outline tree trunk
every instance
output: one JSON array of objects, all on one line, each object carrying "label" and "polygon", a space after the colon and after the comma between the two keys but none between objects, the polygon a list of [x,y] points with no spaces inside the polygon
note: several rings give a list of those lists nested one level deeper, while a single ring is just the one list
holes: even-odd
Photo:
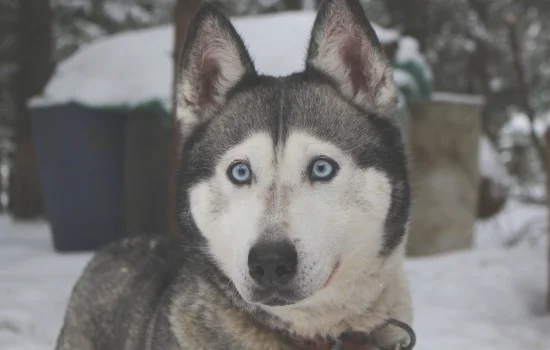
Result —
[{"label": "tree trunk", "polygon": [[174,18],[175,26],[175,36],[173,56],[174,66],[173,79],[173,109],[170,154],[169,191],[168,214],[168,225],[169,233],[175,235],[181,234],[178,211],[179,206],[177,202],[178,195],[178,173],[180,165],[180,150],[182,146],[181,129],[175,115],[176,99],[175,85],[178,72],[178,63],[185,39],[189,22],[200,5],[201,0],[179,0],[175,8]]},{"label": "tree trunk", "polygon": [[92,12],[95,14],[103,14],[105,4],[105,0],[92,0],[91,2]]},{"label": "tree trunk", "polygon": [[31,97],[41,93],[53,71],[54,65],[52,51],[53,47],[52,28],[52,13],[49,1],[39,0],[26,0],[19,3],[17,31],[18,57],[18,71],[15,78],[15,95],[17,112],[15,144],[16,144],[11,195],[12,202],[10,206],[13,215],[17,218],[34,218],[42,214],[43,210],[34,151],[31,136],[31,117],[26,104]]},{"label": "tree trunk", "polygon": [[[550,128],[548,128],[546,134],[546,143],[547,169],[546,173],[547,177],[547,191],[548,203],[550,203],[550,168],[548,168],[548,164],[550,164]],[[547,279],[548,277],[547,284],[548,282],[547,289],[547,308],[550,312],[550,225],[548,225],[548,244],[547,242],[548,250],[548,274]],[[550,221],[550,214],[547,220]]]},{"label": "tree trunk", "polygon": [[134,236],[166,233],[168,229],[166,217],[168,197],[168,182],[169,148],[171,131],[166,125],[166,121],[163,114],[153,109],[142,108],[127,112],[126,126],[125,179],[124,183],[125,189],[125,224],[126,236]]},{"label": "tree trunk", "polygon": [[285,6],[285,10],[292,11],[298,10],[302,9],[302,0],[283,0],[283,2]]},{"label": "tree trunk", "polygon": [[546,160],[545,149],[543,146],[541,141],[537,135],[535,126],[536,112],[530,101],[530,91],[525,70],[522,59],[522,54],[520,40],[517,27],[517,22],[514,16],[511,14],[507,20],[509,28],[509,38],[512,54],[513,67],[516,75],[516,82],[518,86],[518,93],[522,109],[530,121],[530,134],[533,145],[539,156],[539,158],[544,170],[546,167]]}]

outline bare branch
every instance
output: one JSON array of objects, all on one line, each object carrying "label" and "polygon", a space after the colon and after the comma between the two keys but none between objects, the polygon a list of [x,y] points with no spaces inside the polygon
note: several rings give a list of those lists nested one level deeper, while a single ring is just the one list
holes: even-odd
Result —
[{"label": "bare branch", "polygon": [[546,170],[546,152],[539,138],[536,133],[535,125],[536,113],[529,100],[530,92],[526,77],[525,70],[522,63],[521,49],[518,36],[517,21],[514,15],[510,14],[506,19],[509,31],[509,38],[512,54],[513,64],[518,86],[517,92],[518,91],[521,107],[528,118],[530,122],[530,133],[532,142],[538,154],[541,163]]}]

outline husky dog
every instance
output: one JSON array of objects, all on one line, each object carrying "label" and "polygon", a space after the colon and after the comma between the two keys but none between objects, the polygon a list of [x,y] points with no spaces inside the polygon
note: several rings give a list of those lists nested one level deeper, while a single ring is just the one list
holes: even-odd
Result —
[{"label": "husky dog", "polygon": [[192,21],[179,66],[176,112],[185,138],[181,154],[180,194],[182,237],[135,238],[119,242],[98,252],[75,287],[57,345],[58,350],[135,350],[362,349],[396,349],[410,341],[403,329],[387,325],[390,319],[410,324],[412,316],[408,287],[403,270],[410,201],[406,157],[399,129],[393,117],[396,104],[396,87],[376,36],[357,0],[326,0],[321,6],[313,27],[304,71],[280,79],[258,74],[241,38],[228,19],[212,5],[203,3]]}]

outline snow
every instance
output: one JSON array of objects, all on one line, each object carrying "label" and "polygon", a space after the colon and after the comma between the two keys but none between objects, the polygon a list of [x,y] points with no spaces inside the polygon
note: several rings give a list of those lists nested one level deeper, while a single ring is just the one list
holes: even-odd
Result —
[{"label": "snow", "polygon": [[[546,208],[512,202],[494,219],[476,224],[476,246],[473,250],[432,257],[408,259],[406,269],[410,279],[415,311],[415,328],[419,339],[417,350],[462,350],[466,349],[501,350],[537,350],[550,349],[550,314],[543,315],[545,295],[547,285]],[[52,350],[63,316],[65,307],[72,287],[83,267],[90,258],[91,254],[57,254],[53,252],[47,225],[40,222],[28,224],[15,223],[5,216],[0,216],[0,315],[0,350]]]},{"label": "snow", "polygon": [[[173,34],[173,26],[163,26],[154,28],[122,33],[102,38],[82,47],[73,55],[59,64],[53,78],[46,87],[43,95],[32,100],[30,104],[35,107],[74,102],[89,106],[99,106],[104,107],[125,105],[131,107],[147,101],[156,100],[161,101],[168,111],[171,103]],[[286,75],[303,69],[311,29],[315,16],[315,12],[304,11],[265,15],[254,17],[239,17],[232,20],[248,48],[259,72],[277,76]],[[403,59],[423,60],[415,45],[408,39],[398,53]],[[381,42],[395,41],[399,36],[399,32],[374,25]],[[118,13],[112,9],[112,14]]]},{"label": "snow", "polygon": [[416,80],[410,73],[404,70],[400,69],[395,69],[393,73],[395,82],[399,87],[405,91],[417,92],[420,89]]},{"label": "snow", "polygon": [[405,36],[400,39],[398,48],[395,59],[400,62],[405,62],[410,61],[415,63],[421,67],[423,67],[423,71],[428,81],[433,81],[433,73],[426,59],[422,54],[420,50],[420,46],[418,41],[412,37],[408,36]]},{"label": "snow", "polygon": [[15,224],[4,216],[0,216],[0,350],[52,350],[54,340],[60,326],[64,309],[74,281],[89,258],[89,254],[61,256],[53,253],[48,228],[44,223],[24,224]]},{"label": "snow", "polygon": [[111,3],[107,3],[105,4],[104,5],[105,13],[114,20],[119,22],[123,22],[126,18],[128,15],[127,7],[126,4]]},{"label": "snow", "polygon": [[[531,123],[528,117],[525,114],[517,112],[519,113],[514,113],[507,123],[501,128],[500,135],[503,139],[501,142],[507,146],[514,142],[508,139],[511,138],[525,136],[530,136],[531,130]],[[536,119],[534,125],[535,132],[539,137],[543,137],[547,129],[550,125],[550,114],[547,114]]]},{"label": "snow", "polygon": [[67,7],[71,7],[84,10],[86,11],[90,11],[91,9],[92,2],[88,0],[52,0],[51,4],[53,9],[54,8],[62,6]]},{"label": "snow", "polygon": [[133,20],[145,23],[151,20],[151,15],[140,7],[138,6],[128,6],[128,4],[112,3],[105,3],[104,5],[105,13],[113,19],[114,21],[121,22],[125,21],[128,18],[132,18]]},{"label": "snow", "polygon": [[[150,30],[136,31],[136,33],[125,33],[103,38],[90,44],[79,50],[72,56],[59,65],[53,78],[48,84],[42,97],[32,101],[32,106],[78,102],[90,106],[117,106],[123,104],[136,105],[152,99],[161,101],[169,105],[171,92],[170,74],[172,55],[169,43],[171,31],[166,28],[158,28]],[[156,66],[151,67],[149,62],[155,62]]]},{"label": "snow", "polygon": [[432,101],[439,102],[457,103],[469,105],[474,105],[481,106],[484,102],[484,98],[479,95],[469,95],[465,94],[453,93],[440,91],[432,94]]},{"label": "snow", "polygon": [[481,176],[491,180],[491,191],[497,191],[493,194],[498,194],[510,188],[512,184],[512,179],[509,175],[498,151],[492,144],[486,135],[481,135],[479,142],[479,155],[478,162]]}]

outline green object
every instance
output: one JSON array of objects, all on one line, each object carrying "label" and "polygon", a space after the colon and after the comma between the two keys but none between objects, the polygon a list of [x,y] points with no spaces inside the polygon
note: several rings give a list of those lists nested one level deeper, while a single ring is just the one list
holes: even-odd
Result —
[{"label": "green object", "polygon": [[168,128],[171,126],[172,120],[170,111],[167,110],[162,102],[158,100],[151,100],[131,105],[130,104],[104,105],[90,105],[84,104],[80,102],[73,102],[78,105],[95,110],[111,112],[127,112],[137,110],[147,110],[153,112],[152,114],[159,117],[161,121],[163,127]]},{"label": "green object", "polygon": [[406,75],[409,79],[405,81],[397,81],[398,89],[398,104],[395,116],[402,130],[403,140],[406,147],[410,152],[411,115],[410,110],[411,105],[430,99],[433,89],[432,82],[426,67],[422,63],[411,60],[401,61],[393,60],[392,65],[394,70]]},{"label": "green object", "polygon": [[415,85],[414,88],[407,84],[403,85],[398,84],[398,88],[405,98],[405,102],[407,106],[414,103],[429,99],[431,97],[433,90],[432,82],[426,71],[426,67],[419,63],[411,60],[401,61],[393,60],[392,64],[393,70],[399,70],[408,75]]},{"label": "green object", "polygon": [[149,110],[153,112],[161,118],[162,124],[165,127],[170,127],[171,123],[171,115],[169,111],[165,107],[161,101],[155,100],[149,100],[132,106],[124,105],[125,104],[118,105],[94,107],[90,106],[91,108],[95,108],[104,110],[115,111],[121,111],[138,110],[142,109]]}]

